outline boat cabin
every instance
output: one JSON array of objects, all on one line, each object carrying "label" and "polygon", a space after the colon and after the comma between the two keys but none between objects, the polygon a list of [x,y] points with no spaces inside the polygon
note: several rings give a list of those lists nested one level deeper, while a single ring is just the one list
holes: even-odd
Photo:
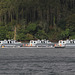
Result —
[{"label": "boat cabin", "polygon": [[0,44],[17,44],[22,42],[18,42],[15,40],[2,40],[4,41],[0,41]]},{"label": "boat cabin", "polygon": [[29,44],[31,45],[29,46],[35,46],[37,44],[50,44],[52,43],[48,40],[30,40]]},{"label": "boat cabin", "polygon": [[62,45],[71,44],[75,44],[75,40],[59,40],[58,43],[58,45]]}]

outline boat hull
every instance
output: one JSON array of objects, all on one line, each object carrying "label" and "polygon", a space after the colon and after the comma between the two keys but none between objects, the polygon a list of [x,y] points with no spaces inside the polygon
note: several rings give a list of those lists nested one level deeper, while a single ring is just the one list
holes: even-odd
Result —
[{"label": "boat hull", "polygon": [[65,48],[75,48],[75,44],[66,44]]}]

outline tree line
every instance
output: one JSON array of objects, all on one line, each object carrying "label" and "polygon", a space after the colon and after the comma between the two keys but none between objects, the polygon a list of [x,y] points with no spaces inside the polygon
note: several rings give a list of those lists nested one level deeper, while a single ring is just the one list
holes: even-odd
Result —
[{"label": "tree line", "polygon": [[74,11],[75,7],[75,0],[0,0],[0,40],[7,39],[14,39],[22,41],[34,39],[45,39],[54,40],[65,39],[69,38],[71,39],[75,39],[75,10]]}]

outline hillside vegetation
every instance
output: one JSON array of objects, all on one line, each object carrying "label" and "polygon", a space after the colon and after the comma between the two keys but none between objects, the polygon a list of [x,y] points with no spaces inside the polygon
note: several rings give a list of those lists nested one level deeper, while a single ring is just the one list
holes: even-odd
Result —
[{"label": "hillside vegetation", "polygon": [[47,39],[52,40],[67,39],[67,38],[71,39],[75,39],[75,0],[0,0],[0,40],[7,39],[14,39],[22,41],[34,39]]}]

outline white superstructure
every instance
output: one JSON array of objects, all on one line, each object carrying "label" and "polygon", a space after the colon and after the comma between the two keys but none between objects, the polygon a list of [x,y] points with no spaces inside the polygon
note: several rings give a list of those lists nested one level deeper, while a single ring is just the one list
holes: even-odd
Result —
[{"label": "white superstructure", "polygon": [[70,39],[72,40],[66,39],[68,40],[59,40],[57,44],[55,44],[55,47],[60,47],[71,48],[75,48],[75,40],[73,39],[74,40]]},{"label": "white superstructure", "polygon": [[16,40],[2,40],[4,41],[0,41],[0,46],[5,46],[5,47],[9,46],[7,47],[12,46],[16,46],[14,47],[19,46],[21,46],[21,42],[17,42]]},{"label": "white superstructure", "polygon": [[53,43],[48,40],[29,40],[31,41],[27,44],[25,45],[28,46],[36,46],[39,47],[37,46],[41,47],[45,47],[51,45],[53,46]]}]

